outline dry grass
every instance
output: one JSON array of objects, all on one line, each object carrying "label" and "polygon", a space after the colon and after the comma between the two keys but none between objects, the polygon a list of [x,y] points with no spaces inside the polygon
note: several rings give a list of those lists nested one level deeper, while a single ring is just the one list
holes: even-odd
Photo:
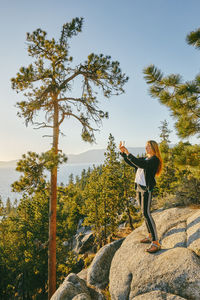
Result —
[{"label": "dry grass", "polygon": [[190,208],[195,209],[200,209],[200,204],[193,204],[189,205]]},{"label": "dry grass", "polygon": [[82,257],[84,261],[84,268],[88,268],[92,262],[96,254],[94,253],[85,253]]},{"label": "dry grass", "polygon": [[116,232],[113,236],[113,239],[116,240],[123,238],[129,235],[133,230],[128,226],[129,227],[122,228]]},{"label": "dry grass", "polygon": [[107,288],[101,291],[105,297],[106,299],[107,300],[111,300],[111,296],[109,292],[109,285],[106,287]]},{"label": "dry grass", "polygon": [[110,236],[108,241],[109,243],[116,240],[127,237],[130,233],[131,233],[137,228],[142,225],[143,221],[144,220],[139,220],[141,221],[136,222],[133,224],[134,228],[134,229],[131,228],[129,224],[125,227],[118,229],[115,233]]}]

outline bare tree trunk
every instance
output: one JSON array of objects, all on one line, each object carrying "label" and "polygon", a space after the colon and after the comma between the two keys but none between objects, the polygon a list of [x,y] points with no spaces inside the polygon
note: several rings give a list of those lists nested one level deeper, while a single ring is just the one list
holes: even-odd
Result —
[{"label": "bare tree trunk", "polygon": [[105,198],[104,200],[104,212],[105,216],[104,225],[104,245],[106,245],[107,237],[107,219],[106,221],[107,215],[107,207],[106,203],[107,205]]},{"label": "bare tree trunk", "polygon": [[[56,290],[56,216],[57,194],[57,166],[54,166],[52,170],[51,171],[51,193],[50,197],[49,214],[49,239],[48,260],[48,299],[51,300],[50,299],[55,292]],[[58,139],[59,135],[58,114],[58,105],[56,101],[55,101],[54,105],[53,138],[53,148],[54,154],[58,154]]]},{"label": "bare tree trunk", "polygon": [[129,220],[129,223],[132,230],[134,229],[132,218],[130,213],[129,204],[127,193],[127,189],[126,180],[125,167],[124,170],[124,178],[125,182],[124,189],[124,195],[126,200],[127,206],[127,212]]},{"label": "bare tree trunk", "polygon": [[132,230],[134,230],[134,228],[132,218],[130,213],[129,204],[128,198],[127,195],[127,190],[125,186],[125,194],[124,192],[125,196],[125,197],[127,201],[127,211],[129,222],[129,224]]},{"label": "bare tree trunk", "polygon": [[134,230],[134,228],[132,218],[131,216],[129,206],[127,209],[127,212],[129,220],[129,224],[132,230]]}]

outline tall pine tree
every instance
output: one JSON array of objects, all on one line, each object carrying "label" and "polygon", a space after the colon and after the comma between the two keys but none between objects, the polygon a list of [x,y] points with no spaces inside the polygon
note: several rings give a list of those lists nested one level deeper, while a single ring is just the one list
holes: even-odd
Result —
[{"label": "tall pine tree", "polygon": [[[108,98],[115,94],[117,95],[124,92],[123,86],[127,82],[128,78],[121,71],[118,61],[112,61],[110,56],[90,54],[85,62],[81,63],[76,66],[72,64],[73,59],[69,54],[69,44],[70,38],[77,35],[82,30],[83,18],[75,18],[70,22],[63,25],[61,32],[60,38],[57,42],[54,38],[48,40],[46,31],[38,29],[31,33],[27,33],[28,54],[33,58],[33,63],[26,67],[21,67],[15,78],[11,78],[12,84],[12,88],[19,92],[24,92],[25,99],[16,104],[19,109],[18,116],[25,119],[26,125],[33,124],[40,128],[51,128],[52,132],[52,154],[57,157],[59,141],[60,127],[64,120],[71,117],[76,119],[82,126],[82,138],[84,141],[93,142],[95,138],[94,134],[97,129],[94,127],[100,125],[103,119],[108,117],[108,113],[99,108],[97,97],[98,91],[101,90],[106,98]],[[58,166],[54,165],[51,170],[51,192],[49,210],[49,261],[48,265],[49,275],[49,300],[56,289],[56,213],[57,191],[57,176]],[[75,80],[79,80],[81,92],[79,97],[73,96],[72,91],[72,87]],[[45,112],[45,121],[35,121],[39,111]]]}]

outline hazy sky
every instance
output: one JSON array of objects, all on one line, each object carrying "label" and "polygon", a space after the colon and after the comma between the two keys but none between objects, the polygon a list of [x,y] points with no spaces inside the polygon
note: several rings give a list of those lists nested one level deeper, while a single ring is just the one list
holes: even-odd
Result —
[{"label": "hazy sky", "polygon": [[[31,151],[41,152],[49,149],[51,145],[51,139],[42,137],[47,133],[51,135],[51,131],[37,130],[25,126],[24,121],[17,116],[16,102],[21,100],[22,96],[11,89],[10,78],[15,76],[21,66],[27,66],[31,61],[27,54],[25,41],[27,32],[31,32],[38,28],[47,31],[49,38],[53,37],[58,38],[63,24],[75,17],[84,17],[83,32],[71,40],[70,52],[77,64],[84,61],[90,53],[102,53],[106,55],[111,55],[113,60],[119,60],[122,69],[130,78],[125,87],[126,93],[120,96],[114,96],[108,100],[100,97],[100,107],[109,112],[109,120],[104,120],[100,133],[96,133],[96,144],[91,145],[80,140],[81,127],[76,120],[65,120],[62,129],[66,137],[60,137],[60,147],[66,154],[73,153],[80,153],[91,149],[106,148],[110,132],[115,138],[116,144],[125,139],[127,147],[144,146],[146,140],[152,139],[159,140],[161,121],[166,119],[172,132],[171,137],[172,143],[178,143],[178,138],[173,127],[174,123],[167,108],[148,95],[148,88],[143,77],[143,68],[153,63],[162,70],[165,74],[180,73],[184,80],[191,80],[199,72],[200,62],[200,53],[191,46],[187,45],[185,38],[188,33],[200,27],[199,13],[200,9],[200,0],[151,0],[103,0],[99,1],[93,0],[36,0],[32,1],[26,0],[10,0],[4,1],[0,0],[0,34],[1,38],[0,59],[1,70],[0,75],[1,104],[0,117],[1,138],[0,161],[20,158],[22,154]],[[195,144],[199,141],[193,137],[190,141]]]}]

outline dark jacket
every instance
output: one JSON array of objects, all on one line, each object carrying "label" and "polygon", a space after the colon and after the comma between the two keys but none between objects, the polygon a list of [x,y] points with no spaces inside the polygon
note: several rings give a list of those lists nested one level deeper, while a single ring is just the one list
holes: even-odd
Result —
[{"label": "dark jacket", "polygon": [[149,158],[136,158],[136,157],[129,153],[128,157],[125,153],[120,152],[120,154],[124,159],[126,163],[135,168],[136,171],[139,167],[140,168],[144,169],[144,173],[146,184],[147,189],[148,191],[152,191],[156,184],[155,177],[155,175],[159,165],[159,160],[157,156],[155,156],[155,155]]}]

